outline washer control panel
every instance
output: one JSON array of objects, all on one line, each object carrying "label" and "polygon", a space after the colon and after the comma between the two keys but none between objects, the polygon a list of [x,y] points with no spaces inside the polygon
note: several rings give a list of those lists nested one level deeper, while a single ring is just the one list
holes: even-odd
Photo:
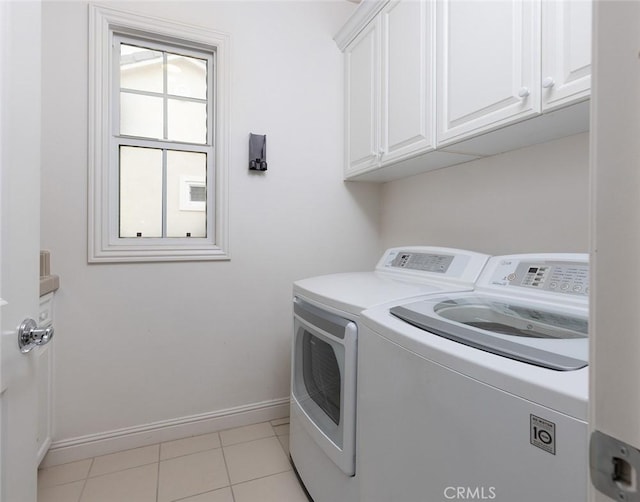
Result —
[{"label": "washer control panel", "polygon": [[505,259],[500,262],[496,268],[490,281],[490,285],[529,288],[545,291],[566,294],[588,296],[589,290],[589,270],[588,263],[580,262],[546,261],[521,261],[513,259]]}]

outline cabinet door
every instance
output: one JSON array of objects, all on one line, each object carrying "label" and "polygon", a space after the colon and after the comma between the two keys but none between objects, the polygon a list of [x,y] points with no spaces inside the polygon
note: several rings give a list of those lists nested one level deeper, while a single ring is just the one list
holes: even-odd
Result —
[{"label": "cabinet door", "polygon": [[542,3],[542,71],[541,75],[542,95],[542,109],[546,110],[562,106],[586,98],[590,95],[591,73],[591,32],[592,2],[588,0],[577,0],[551,1],[547,0]]},{"label": "cabinet door", "polygon": [[427,151],[434,148],[435,110],[434,83],[434,44],[435,3],[394,0],[382,12],[382,120],[381,124],[382,138],[382,163],[385,164],[399,160],[413,153]]},{"label": "cabinet door", "polygon": [[379,166],[380,82],[380,25],[379,18],[375,18],[345,50],[346,102],[346,149],[345,176]]},{"label": "cabinet door", "polygon": [[484,1],[462,0],[440,0],[437,5],[437,41],[438,144],[445,144],[481,133],[536,114],[540,112],[539,62],[540,58],[540,3],[535,0],[506,0]]}]

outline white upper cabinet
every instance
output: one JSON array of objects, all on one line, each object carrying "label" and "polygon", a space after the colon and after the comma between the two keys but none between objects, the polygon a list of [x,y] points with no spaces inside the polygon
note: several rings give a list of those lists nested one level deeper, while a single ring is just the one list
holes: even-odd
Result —
[{"label": "white upper cabinet", "polygon": [[434,30],[432,26],[435,10],[432,2],[403,1],[395,0],[386,4],[379,14],[367,26],[345,49],[346,77],[347,177],[398,161],[405,157],[434,147],[435,139],[434,135],[435,119],[433,71]]},{"label": "white upper cabinet", "polygon": [[542,69],[541,74],[542,96],[542,108],[544,112],[579,100],[588,98],[590,94],[592,1],[582,0],[562,1],[544,0],[542,4]]},{"label": "white upper cabinet", "polygon": [[[428,158],[396,168],[395,164],[435,150],[435,2],[407,0],[394,0],[387,2],[366,3],[365,8],[378,7],[373,17],[352,41],[345,42],[346,106],[346,157],[345,178],[350,179],[367,175],[366,179],[384,181],[401,175],[410,175],[424,170],[423,165],[430,169],[458,163],[474,157],[445,153],[439,153]],[[380,170],[390,166],[394,169]]]},{"label": "white upper cabinet", "polygon": [[447,144],[537,114],[540,109],[540,4],[536,1],[506,0],[483,1],[463,0],[439,0],[437,4],[437,75],[438,145]]},{"label": "white upper cabinet", "polygon": [[592,2],[588,0],[364,0],[334,39],[345,53],[345,92],[346,142],[345,179],[387,181],[586,131],[589,126],[589,112]]},{"label": "white upper cabinet", "polygon": [[346,85],[345,91],[346,107],[346,173],[353,173],[365,171],[379,165],[380,153],[379,126],[380,102],[380,20],[376,19],[367,26],[345,50],[345,63]]},{"label": "white upper cabinet", "polygon": [[382,80],[381,159],[383,163],[394,162],[417,151],[425,151],[434,147],[435,110],[434,83],[434,36],[433,23],[435,11],[433,2],[401,1],[396,0],[389,3],[381,13],[382,27]]}]

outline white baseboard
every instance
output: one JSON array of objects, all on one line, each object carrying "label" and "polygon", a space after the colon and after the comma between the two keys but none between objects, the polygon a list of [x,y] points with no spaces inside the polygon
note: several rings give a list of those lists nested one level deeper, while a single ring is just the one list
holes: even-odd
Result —
[{"label": "white baseboard", "polygon": [[53,442],[40,467],[44,468],[115,452],[218,431],[253,424],[289,416],[289,398],[287,397],[218,411],[152,423],[73,438]]}]

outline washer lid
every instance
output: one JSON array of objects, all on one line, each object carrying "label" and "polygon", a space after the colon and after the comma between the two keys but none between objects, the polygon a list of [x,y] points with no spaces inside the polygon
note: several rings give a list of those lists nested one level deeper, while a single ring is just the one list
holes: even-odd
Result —
[{"label": "washer lid", "polygon": [[423,301],[408,305],[391,308],[391,314],[417,327],[437,335],[472,347],[516,360],[550,369],[564,371],[576,370],[587,366],[588,350],[588,323],[586,317],[528,303],[514,302],[504,298],[476,294]]}]

